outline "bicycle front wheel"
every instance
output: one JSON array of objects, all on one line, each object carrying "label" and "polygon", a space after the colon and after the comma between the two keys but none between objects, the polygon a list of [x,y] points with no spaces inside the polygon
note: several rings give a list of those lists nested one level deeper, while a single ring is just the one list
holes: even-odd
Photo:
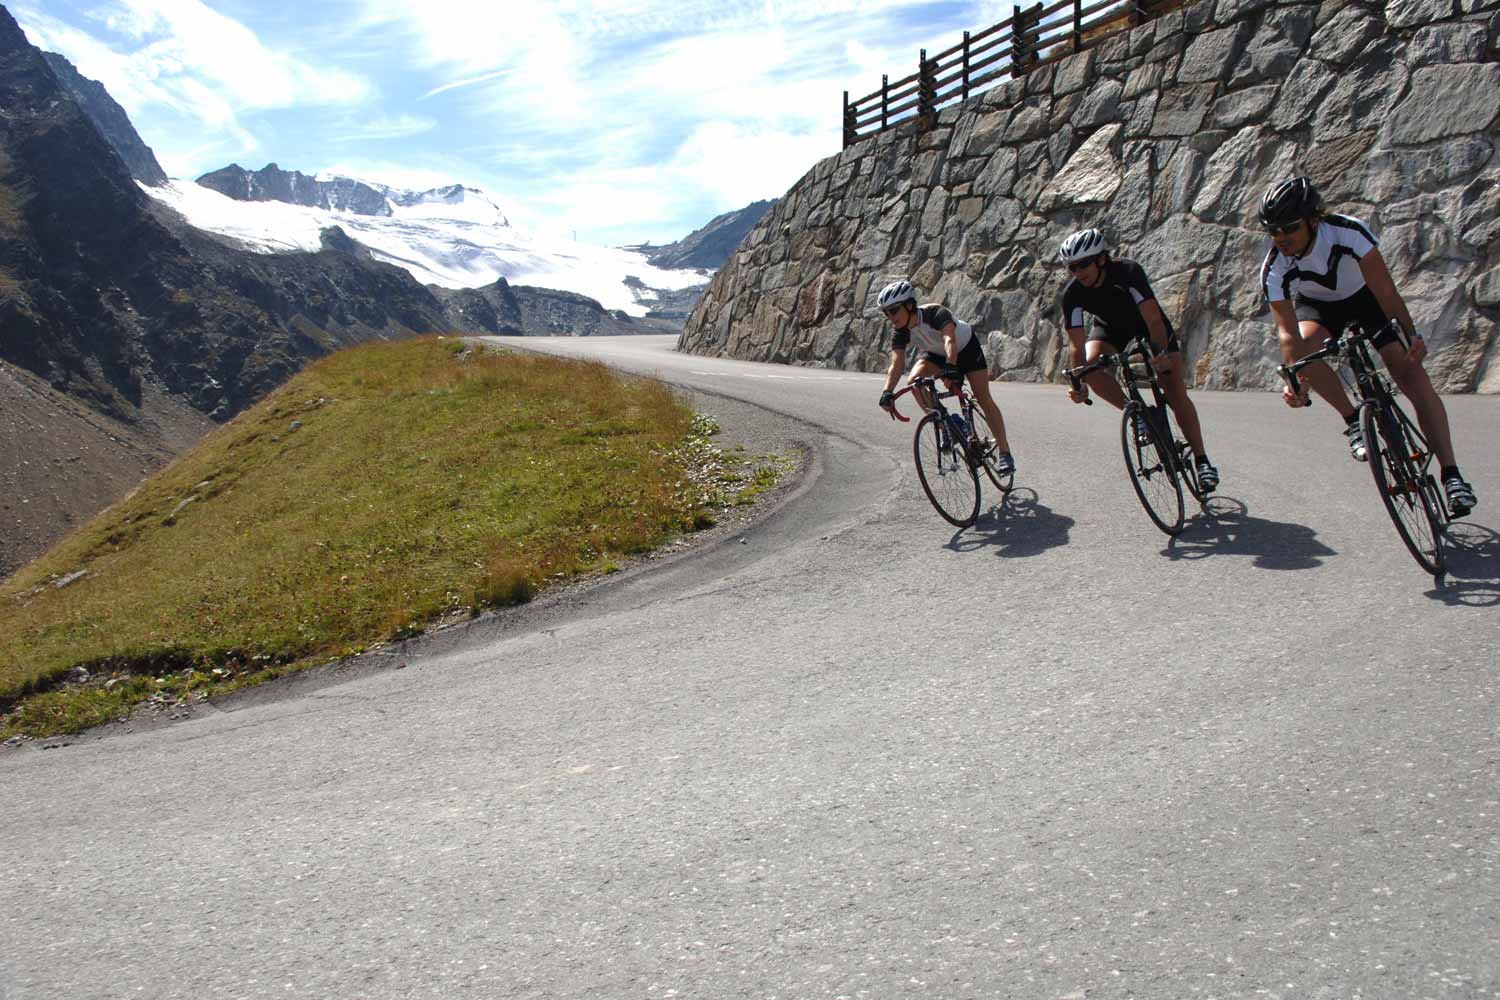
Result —
[{"label": "bicycle front wheel", "polygon": [[962,444],[954,440],[937,413],[929,413],[918,423],[913,442],[914,458],[919,480],[930,501],[943,518],[958,527],[968,527],[977,520],[980,495],[978,474],[965,457]]},{"label": "bicycle front wheel", "polygon": [[999,473],[995,465],[998,453],[987,424],[982,414],[975,409],[969,412],[968,417],[971,429],[972,441],[977,459],[993,485],[1003,493],[1009,493],[1013,487],[1014,472]]},{"label": "bicycle front wheel", "polygon": [[1184,505],[1181,485],[1170,445],[1163,441],[1161,430],[1154,421],[1147,420],[1148,441],[1138,441],[1135,431],[1135,418],[1138,413],[1145,419],[1145,410],[1138,402],[1132,401],[1125,406],[1122,422],[1122,446],[1126,465],[1136,494],[1153,523],[1169,536],[1175,536],[1183,529]]},{"label": "bicycle front wheel", "polygon": [[1446,571],[1442,543],[1442,511],[1437,505],[1435,484],[1429,482],[1431,478],[1417,463],[1427,450],[1393,401],[1387,409],[1375,401],[1367,400],[1361,404],[1360,415],[1369,465],[1378,491],[1391,519],[1407,548],[1422,568],[1436,577]]}]

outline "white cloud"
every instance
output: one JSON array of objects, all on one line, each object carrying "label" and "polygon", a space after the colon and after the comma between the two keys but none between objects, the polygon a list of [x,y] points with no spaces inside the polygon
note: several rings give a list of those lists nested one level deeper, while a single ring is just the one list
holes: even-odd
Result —
[{"label": "white cloud", "polygon": [[368,101],[375,93],[367,78],[341,69],[321,66],[268,47],[246,26],[213,10],[199,0],[114,0],[89,12],[100,26],[122,39],[114,46],[79,28],[36,10],[22,8],[20,21],[35,45],[65,54],[85,75],[99,80],[133,116],[156,104],[190,117],[207,126],[234,128],[238,116],[247,112],[307,105],[346,105]]},{"label": "white cloud", "polygon": [[432,118],[401,114],[392,116],[383,115],[368,119],[351,122],[340,130],[337,140],[344,141],[382,140],[411,137],[428,132],[437,127],[437,121]]}]

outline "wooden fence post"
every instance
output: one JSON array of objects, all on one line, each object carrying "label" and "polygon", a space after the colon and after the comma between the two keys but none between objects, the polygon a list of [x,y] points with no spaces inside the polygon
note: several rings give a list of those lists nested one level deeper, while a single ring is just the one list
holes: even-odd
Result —
[{"label": "wooden fence post", "polygon": [[848,93],[847,89],[843,93],[843,110],[842,114],[843,124],[843,148],[847,149],[856,142],[855,115],[853,109],[849,104]]},{"label": "wooden fence post", "polygon": [[1019,5],[1013,5],[1012,50],[1012,77],[1017,78],[1026,74],[1033,67],[1036,60],[1039,23],[1039,14],[1042,9],[1042,3],[1037,3],[1033,8],[1024,11]]},{"label": "wooden fence post", "polygon": [[1081,22],[1082,0],[1073,0],[1072,46],[1072,51],[1076,53],[1082,50],[1082,29]]},{"label": "wooden fence post", "polygon": [[883,131],[887,127],[888,109],[888,92],[889,88],[888,79],[888,74],[882,74],[881,102],[881,127]]},{"label": "wooden fence post", "polygon": [[921,49],[919,56],[918,95],[918,131],[928,131],[936,125],[936,81],[935,64],[929,62],[926,56],[926,49]]},{"label": "wooden fence post", "polygon": [[962,90],[963,100],[967,100],[969,96],[969,75],[970,53],[970,32],[965,30],[963,38],[962,73]]}]

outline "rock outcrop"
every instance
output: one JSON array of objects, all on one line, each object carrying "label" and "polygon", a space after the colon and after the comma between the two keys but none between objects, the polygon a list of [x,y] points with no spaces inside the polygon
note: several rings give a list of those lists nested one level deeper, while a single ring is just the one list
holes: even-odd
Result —
[{"label": "rock outcrop", "polygon": [[685,326],[679,348],[693,353],[874,371],[884,367],[890,338],[872,303],[883,282],[909,275],[928,300],[941,300],[984,332],[993,372],[1003,380],[1054,381],[1066,355],[1055,301],[1065,274],[1051,260],[1061,238],[1080,227],[1099,225],[1152,275],[1161,303],[1180,331],[1196,385],[1214,388],[1273,388],[1277,348],[1257,277],[1269,242],[1254,226],[1259,196],[1272,181],[1302,171],[1316,178],[1332,207],[1365,219],[1380,233],[1383,253],[1435,354],[1427,367],[1446,391],[1500,391],[1495,338],[1500,300],[1500,0],[1401,0],[1312,4],[1263,0],[1201,0],[939,113],[933,130],[894,129],[820,162],[777,203],[718,273]]}]

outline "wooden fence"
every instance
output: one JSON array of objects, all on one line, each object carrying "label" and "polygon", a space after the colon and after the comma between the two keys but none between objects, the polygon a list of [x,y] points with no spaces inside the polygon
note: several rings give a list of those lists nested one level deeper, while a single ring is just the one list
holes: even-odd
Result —
[{"label": "wooden fence", "polygon": [[1015,4],[1011,17],[976,33],[964,32],[963,41],[929,59],[925,49],[920,51],[918,72],[894,82],[884,75],[880,89],[851,103],[847,90],[843,96],[843,144],[845,148],[885,130],[915,120],[920,130],[932,128],[939,108],[963,100],[1003,80],[1017,78],[1134,27],[1163,12],[1182,6],[1186,0],[1056,0],[1049,4],[1038,3],[1025,8]]}]

